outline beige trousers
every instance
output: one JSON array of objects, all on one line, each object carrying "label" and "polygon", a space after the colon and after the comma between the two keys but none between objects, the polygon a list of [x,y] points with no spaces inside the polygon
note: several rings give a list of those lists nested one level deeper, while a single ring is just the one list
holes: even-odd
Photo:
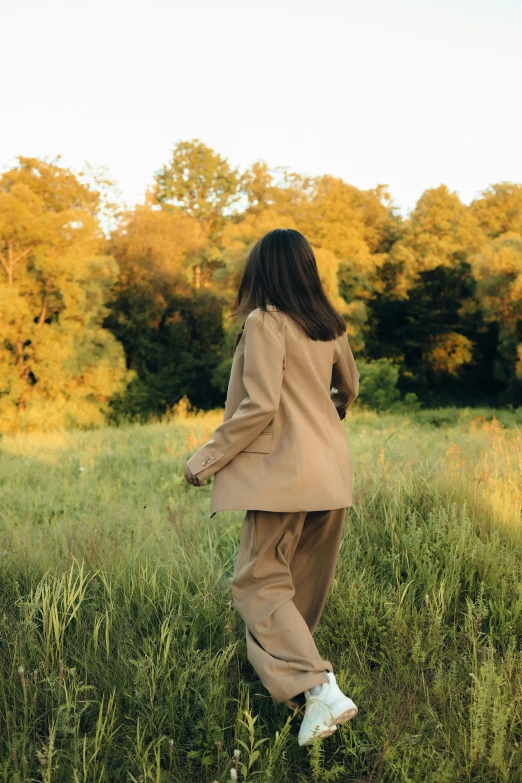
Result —
[{"label": "beige trousers", "polygon": [[239,549],[231,586],[234,602],[246,625],[247,657],[275,703],[283,703],[292,708],[304,704],[303,691],[328,680],[324,672],[333,670],[331,663],[321,657],[313,639],[313,634],[319,621],[333,577],[340,547],[346,508],[333,510],[306,512],[247,511],[243,520]]}]

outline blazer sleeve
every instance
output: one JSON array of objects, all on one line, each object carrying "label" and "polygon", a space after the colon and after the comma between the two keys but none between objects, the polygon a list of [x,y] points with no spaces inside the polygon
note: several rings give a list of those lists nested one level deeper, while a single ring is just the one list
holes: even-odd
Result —
[{"label": "blazer sleeve", "polygon": [[284,338],[277,326],[277,322],[270,314],[255,310],[248,315],[244,327],[244,356],[243,383],[246,390],[246,395],[232,416],[217,427],[210,440],[199,449],[186,463],[192,473],[202,481],[225,466],[233,457],[255,439],[274,417],[279,407],[285,359]]},{"label": "blazer sleeve", "polygon": [[342,350],[339,359],[332,365],[332,384],[334,388],[330,390],[330,396],[338,412],[341,419],[344,419],[348,408],[357,397],[359,392],[359,373],[351,349],[346,332],[342,335],[341,342]]}]

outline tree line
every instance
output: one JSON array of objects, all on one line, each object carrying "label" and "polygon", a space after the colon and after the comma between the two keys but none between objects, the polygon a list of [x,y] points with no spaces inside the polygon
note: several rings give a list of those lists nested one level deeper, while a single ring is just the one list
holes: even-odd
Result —
[{"label": "tree line", "polygon": [[22,157],[0,176],[0,430],[5,432],[60,427],[91,427],[107,421],[140,420],[161,416],[185,396],[196,409],[222,406],[226,394],[235,329],[229,316],[247,254],[259,237],[275,227],[296,228],[312,243],[325,290],[344,317],[361,373],[361,401],[380,410],[397,400],[413,405],[519,405],[522,394],[522,184],[503,182],[488,186],[468,207],[444,185],[425,191],[407,218],[402,218],[385,185],[363,191],[331,175],[311,177],[258,161],[242,172],[198,139],[177,143],[168,162],[156,173],[143,203],[123,212],[111,200],[112,183],[101,173],[75,173],[54,160]]}]

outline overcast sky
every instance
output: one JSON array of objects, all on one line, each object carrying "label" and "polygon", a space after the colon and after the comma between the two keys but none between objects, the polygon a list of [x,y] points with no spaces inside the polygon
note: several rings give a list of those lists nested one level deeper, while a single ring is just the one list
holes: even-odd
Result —
[{"label": "overcast sky", "polygon": [[295,0],[229,1],[93,0],[58,2],[51,0],[0,0],[1,45],[0,164],[5,167],[17,155],[61,155],[63,163],[79,170],[84,162],[107,165],[129,205],[142,201],[146,186],[178,140],[198,138],[243,169],[256,160],[314,175],[328,173],[364,189],[386,183],[402,213],[413,207],[424,189],[445,183],[467,203],[490,183],[508,180],[522,183],[522,0]]}]

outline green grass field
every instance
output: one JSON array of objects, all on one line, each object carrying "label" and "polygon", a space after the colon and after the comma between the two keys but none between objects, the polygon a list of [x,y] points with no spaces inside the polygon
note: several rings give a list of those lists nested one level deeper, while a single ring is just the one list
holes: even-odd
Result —
[{"label": "green grass field", "polygon": [[243,512],[220,512],[211,520],[207,517],[212,479],[197,489],[183,481],[184,462],[221,422],[222,410],[191,418],[182,408],[170,421],[138,427],[57,434],[3,436],[0,445],[0,782],[41,781],[48,783],[220,782],[230,780],[233,768],[239,781],[372,781],[447,783],[522,780],[522,448],[518,413],[477,410],[422,411],[412,416],[350,413],[345,422],[353,462],[355,485],[354,505],[348,512],[336,576],[315,639],[324,657],[332,661],[340,685],[360,707],[358,716],[322,743],[298,748],[299,715],[272,701],[246,659],[243,622],[232,602],[230,587]]}]

